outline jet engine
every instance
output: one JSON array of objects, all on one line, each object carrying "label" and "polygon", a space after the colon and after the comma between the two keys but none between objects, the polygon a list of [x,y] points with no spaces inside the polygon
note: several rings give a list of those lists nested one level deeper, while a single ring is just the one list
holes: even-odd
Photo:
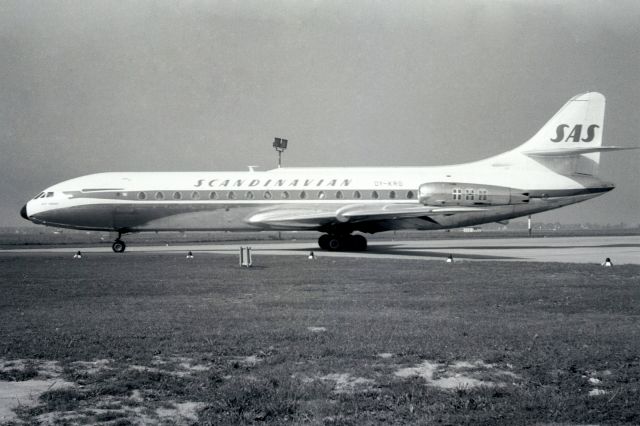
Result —
[{"label": "jet engine", "polygon": [[466,183],[446,182],[431,182],[420,185],[419,190],[419,200],[422,204],[432,206],[481,206],[485,205],[490,206],[520,204],[524,204],[529,202],[529,193],[518,189],[499,186]]}]

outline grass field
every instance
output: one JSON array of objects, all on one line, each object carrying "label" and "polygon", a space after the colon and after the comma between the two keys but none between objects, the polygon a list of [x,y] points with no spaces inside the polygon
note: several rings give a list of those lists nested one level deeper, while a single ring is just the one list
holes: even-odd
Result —
[{"label": "grass field", "polygon": [[640,424],[640,266],[606,268],[588,265],[497,262],[456,262],[373,259],[256,256],[253,269],[239,269],[235,257],[197,253],[195,258],[187,261],[182,254],[120,254],[94,254],[75,261],[69,255],[0,255],[0,381],[7,388],[31,381],[51,384],[34,403],[15,408],[18,417],[7,422],[139,424],[143,423],[348,424]]}]

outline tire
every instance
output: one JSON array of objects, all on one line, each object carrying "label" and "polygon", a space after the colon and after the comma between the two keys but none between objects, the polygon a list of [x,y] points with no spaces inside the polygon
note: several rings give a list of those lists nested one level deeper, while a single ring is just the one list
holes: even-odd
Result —
[{"label": "tire", "polygon": [[366,251],[367,247],[367,242],[366,238],[361,235],[353,235],[350,240],[350,244],[354,251]]},{"label": "tire", "polygon": [[328,241],[328,249],[332,251],[338,251],[342,249],[344,244],[343,245],[343,240],[340,238],[335,236],[331,236]]},{"label": "tire", "polygon": [[329,244],[330,236],[327,234],[323,234],[318,240],[318,244],[320,248],[324,250],[328,250],[329,248]]},{"label": "tire", "polygon": [[112,250],[116,253],[122,253],[124,252],[126,248],[126,244],[123,242],[125,241],[117,240],[113,243],[112,248]]}]

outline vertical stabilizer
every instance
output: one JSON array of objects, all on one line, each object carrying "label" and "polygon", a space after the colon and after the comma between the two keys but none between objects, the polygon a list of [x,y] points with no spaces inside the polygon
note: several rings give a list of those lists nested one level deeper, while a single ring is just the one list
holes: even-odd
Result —
[{"label": "vertical stabilizer", "polygon": [[[589,92],[571,98],[533,137],[513,151],[531,156],[538,161],[563,174],[586,174],[593,175],[597,173],[600,159],[600,152],[595,149],[601,147],[605,106],[605,98],[602,94],[595,92]],[[582,153],[575,153],[578,151],[592,149],[596,152]],[[558,154],[549,155],[550,151]],[[537,152],[545,155],[536,156]]]}]

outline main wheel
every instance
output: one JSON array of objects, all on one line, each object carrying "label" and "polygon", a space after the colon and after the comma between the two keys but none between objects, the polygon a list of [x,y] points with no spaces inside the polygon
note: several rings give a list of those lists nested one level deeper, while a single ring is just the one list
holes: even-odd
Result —
[{"label": "main wheel", "polygon": [[318,240],[318,244],[321,249],[328,250],[329,248],[329,244],[330,236],[327,234],[323,234]]},{"label": "main wheel", "polygon": [[337,251],[342,249],[344,244],[343,239],[339,237],[335,236],[331,236],[328,240],[328,249],[332,251]]},{"label": "main wheel", "polygon": [[125,251],[126,247],[126,245],[124,241],[118,239],[113,243],[112,247],[113,251],[117,253],[121,253]]},{"label": "main wheel", "polygon": [[353,250],[358,251],[365,251],[367,248],[367,242],[366,238],[361,235],[354,235],[350,237],[350,245]]}]

